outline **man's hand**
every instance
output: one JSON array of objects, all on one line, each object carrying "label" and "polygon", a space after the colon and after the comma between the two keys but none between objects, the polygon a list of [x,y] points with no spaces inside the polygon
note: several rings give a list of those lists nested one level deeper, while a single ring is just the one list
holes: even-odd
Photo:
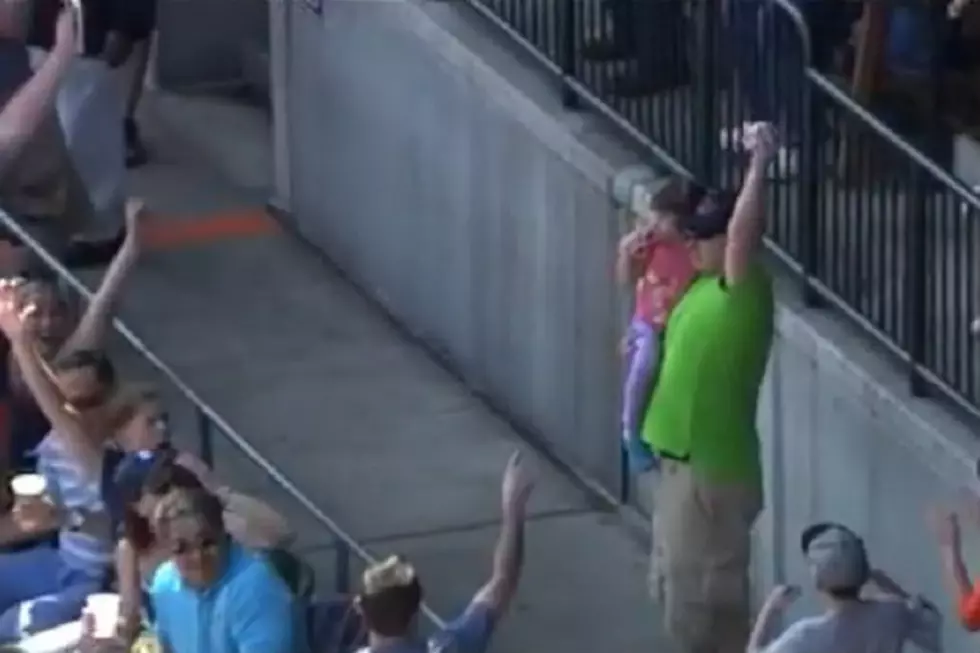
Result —
[{"label": "man's hand", "polygon": [[534,482],[522,459],[522,454],[518,451],[513,454],[507,463],[502,482],[502,506],[505,516],[517,517],[523,515],[533,488]]},{"label": "man's hand", "polygon": [[93,615],[85,613],[82,617],[82,636],[78,646],[79,653],[122,653],[128,650],[129,646],[123,637],[119,636],[107,639],[100,639],[95,637],[95,620]]},{"label": "man's hand", "polygon": [[777,585],[770,593],[766,600],[764,609],[773,610],[785,610],[797,600],[801,594],[800,587],[793,585]]},{"label": "man's hand", "polygon": [[767,164],[775,157],[779,150],[778,133],[776,129],[770,122],[758,122],[748,125],[744,132],[743,139],[743,146],[751,155],[753,161],[762,164]]},{"label": "man's hand", "polygon": [[64,7],[58,16],[55,28],[55,39],[53,51],[65,56],[72,56],[78,53],[79,49],[78,35],[77,15],[70,5]]},{"label": "man's hand", "polygon": [[959,522],[956,514],[948,510],[937,510],[932,511],[929,517],[935,536],[941,548],[954,549],[960,549],[961,536]]},{"label": "man's hand", "polygon": [[61,524],[60,512],[57,507],[47,500],[42,499],[23,501],[16,501],[12,510],[12,515],[14,522],[22,533],[29,534],[41,534],[57,530]]},{"label": "man's hand", "polygon": [[19,301],[19,293],[23,282],[22,278],[0,280],[0,330],[9,340],[13,341],[21,338],[25,332],[25,318],[29,317],[37,308],[32,304],[22,308]]}]

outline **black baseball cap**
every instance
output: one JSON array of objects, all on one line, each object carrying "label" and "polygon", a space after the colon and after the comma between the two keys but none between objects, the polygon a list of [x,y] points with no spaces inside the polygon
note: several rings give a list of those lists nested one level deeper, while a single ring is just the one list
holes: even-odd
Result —
[{"label": "black baseball cap", "polygon": [[725,234],[727,230],[733,214],[735,202],[735,194],[730,191],[706,190],[692,205],[692,211],[679,215],[677,224],[679,231],[685,236],[694,240],[709,240]]}]

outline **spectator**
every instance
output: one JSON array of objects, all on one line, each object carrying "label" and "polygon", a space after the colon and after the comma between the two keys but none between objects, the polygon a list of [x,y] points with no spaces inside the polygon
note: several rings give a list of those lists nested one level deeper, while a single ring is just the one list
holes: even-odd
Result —
[{"label": "spectator", "polygon": [[[127,237],[80,320],[72,329],[69,304],[54,278],[33,276],[19,286],[17,296],[18,310],[33,307],[26,316],[25,328],[39,355],[49,361],[60,360],[59,366],[64,367],[96,365],[97,361],[87,353],[70,355],[76,352],[95,352],[102,346],[111,323],[113,308],[123,285],[140,256],[140,223],[144,218],[145,211],[141,203],[134,201],[127,206]],[[33,469],[32,452],[50,429],[50,423],[25,385],[8,342],[2,342],[0,348],[0,395],[7,418],[0,445],[0,473],[11,470],[24,471]],[[92,389],[102,400],[109,389]]]},{"label": "spectator", "polygon": [[980,631],[980,584],[974,585],[970,578],[963,556],[960,526],[957,516],[951,512],[940,512],[933,516],[933,526],[940,550],[945,584],[954,603],[961,625],[967,630],[973,632]]},{"label": "spectator", "polygon": [[750,612],[749,576],[751,530],[762,505],[762,476],[756,416],[758,400],[774,333],[774,302],[771,278],[757,256],[766,224],[764,202],[766,170],[777,148],[774,127],[762,122],[748,130],[746,146],[752,155],[742,189],[734,202],[724,193],[708,193],[692,213],[679,217],[678,227],[689,241],[699,275],[671,311],[665,332],[661,366],[643,425],[644,438],[661,461],[662,470],[655,496],[651,588],[654,598],[664,605],[666,629],[681,653],[743,649],[747,640]]},{"label": "spectator", "polygon": [[824,653],[831,651],[845,653],[900,653],[908,640],[930,653],[940,652],[941,618],[937,610],[921,598],[912,598],[882,571],[871,569],[862,540],[846,527],[831,523],[821,523],[806,529],[801,538],[801,546],[815,586],[829,608],[823,614],[796,621],[774,641],[766,645],[778,615],[800,594],[798,588],[786,586],[775,587],[760,612],[747,649],[749,653]]},{"label": "spectator", "polygon": [[676,217],[697,204],[704,191],[679,180],[669,183],[654,196],[651,206],[652,215],[639,221],[636,227],[620,241],[617,259],[617,278],[635,288],[634,314],[630,322],[625,340],[626,374],[623,391],[622,420],[622,441],[635,474],[654,468],[655,459],[641,435],[639,427],[659,361],[660,338],[671,308],[692,280],[695,271],[689,250],[676,229]]},{"label": "spectator", "polygon": [[132,47],[129,58],[130,72],[124,131],[126,150],[126,165],[131,168],[143,165],[147,160],[147,154],[137,121],[136,114],[143,91],[156,23],[156,0],[132,0],[124,4],[130,13],[128,21]]},{"label": "spectator", "polygon": [[[141,452],[127,457],[119,466],[115,474],[115,490],[110,494],[121,502],[121,514],[114,518],[123,528],[116,552],[117,577],[126,612],[129,635],[134,636],[143,605],[142,592],[168,554],[165,544],[156,538],[150,524],[153,513],[163,498],[173,490],[204,490],[205,486],[196,474],[179,463],[180,456],[167,446],[155,452]],[[223,521],[226,532],[237,542],[251,549],[266,550],[287,546],[293,536],[286,520],[271,508],[257,500],[246,496],[244,502],[228,501],[216,493],[224,508]],[[222,487],[224,497],[243,496]],[[242,502],[247,510],[242,513]]]},{"label": "spectator", "polygon": [[153,523],[154,532],[166,542],[172,557],[155,572],[149,593],[156,620],[156,634],[167,653],[301,653],[305,646],[299,611],[287,587],[263,558],[231,540],[222,524],[223,507],[217,498],[202,490],[178,490],[171,491],[156,507]]},{"label": "spectator", "polygon": [[[56,90],[75,53],[74,32],[64,37],[73,39],[56,48],[47,68],[33,75],[23,32],[24,17],[20,15],[30,3],[3,0],[0,4],[0,105],[5,107],[4,120],[10,120],[10,128],[1,131],[7,134],[7,142],[0,144],[5,157],[0,165],[0,200],[6,210],[47,249],[58,257],[65,256],[72,230],[90,217],[91,209],[86,192],[71,164],[62,132],[53,108]],[[13,271],[24,267],[24,252],[17,252],[8,265]],[[20,240],[14,233],[6,233],[3,238],[14,244]],[[23,139],[23,146],[16,145],[17,139]]]},{"label": "spectator", "polygon": [[25,382],[54,428],[37,448],[38,471],[46,480],[50,504],[25,517],[15,511],[11,520],[1,523],[0,540],[35,535],[48,529],[58,529],[58,548],[43,545],[22,551],[0,555],[0,642],[6,642],[77,619],[88,595],[104,588],[109,581],[114,543],[111,522],[103,500],[102,474],[110,463],[105,453],[104,430],[100,428],[98,409],[107,389],[114,383],[114,370],[106,358],[90,352],[77,352],[57,362],[52,380],[36,353],[33,332],[24,325],[34,306],[20,309],[17,302],[17,285],[6,281],[0,291],[0,327],[11,343],[14,357]]},{"label": "spectator", "polygon": [[127,386],[116,394],[107,406],[107,425],[121,449],[129,453],[119,470],[119,479],[126,487],[121,490],[123,496],[135,496],[144,478],[158,488],[154,494],[162,495],[167,484],[163,481],[171,476],[163,470],[175,466],[195,476],[198,483],[220,498],[226,507],[226,526],[233,537],[250,548],[274,548],[288,545],[293,535],[285,519],[265,503],[237,492],[219,482],[206,464],[188,452],[173,450],[169,444],[168,420],[155,391],[147,386]]},{"label": "spectator", "polygon": [[477,593],[461,615],[427,642],[418,638],[413,629],[422,601],[422,586],[414,568],[396,556],[366,570],[363,575],[363,587],[358,599],[358,606],[369,631],[369,651],[379,653],[425,653],[431,651],[452,651],[460,653],[481,653],[487,650],[494,628],[507,609],[517,589],[523,558],[523,528],[526,506],[533,484],[519,454],[515,453],[508,463],[502,483],[503,524],[494,557],[492,577]]},{"label": "spectator", "polygon": [[[110,256],[121,240],[125,197],[125,141],[120,125],[124,125],[125,101],[123,90],[125,72],[120,69],[129,56],[132,46],[131,2],[118,2],[114,0],[82,0],[83,32],[82,56],[76,58],[69,70],[58,97],[57,109],[71,156],[91,199],[99,225],[85,242],[91,252]],[[50,50],[53,18],[62,0],[35,0],[34,18],[29,43],[44,50]]]}]

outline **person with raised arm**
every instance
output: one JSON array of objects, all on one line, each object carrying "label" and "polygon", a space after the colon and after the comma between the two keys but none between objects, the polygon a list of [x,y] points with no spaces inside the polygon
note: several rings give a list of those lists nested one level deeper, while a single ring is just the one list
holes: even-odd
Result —
[{"label": "person with raised arm", "polygon": [[[103,346],[111,325],[117,300],[141,253],[141,224],[145,219],[146,209],[141,201],[133,200],[127,204],[127,236],[79,321],[73,324],[70,304],[59,285],[57,277],[33,274],[17,286],[15,299],[19,310],[32,309],[26,312],[24,327],[36,352],[43,359],[68,374],[87,377],[92,383],[79,379],[74,382],[74,407],[84,410],[96,408],[108,398],[112,388],[97,381],[109,373],[98,352]],[[10,342],[5,340],[0,343],[0,407],[5,418],[5,428],[0,428],[0,472],[29,471],[34,468],[34,451],[51,428],[50,420],[25,382]]]},{"label": "person with raised arm", "polygon": [[368,568],[363,574],[361,590],[356,603],[369,632],[369,644],[361,653],[482,653],[488,649],[495,628],[510,606],[518,586],[523,562],[523,534],[527,503],[533,487],[533,481],[519,453],[515,453],[508,462],[502,482],[502,529],[495,550],[491,577],[478,591],[461,614],[444,628],[426,640],[417,634],[416,627],[423,598],[422,583],[414,567],[398,556],[393,556]]},{"label": "person with raised arm", "polygon": [[756,414],[759,395],[773,339],[775,306],[771,278],[759,257],[766,225],[765,197],[767,169],[779,147],[773,126],[758,122],[747,131],[745,145],[751,156],[742,188],[735,199],[727,192],[707,191],[691,209],[677,217],[677,227],[692,253],[697,275],[670,312],[664,332],[661,366],[642,422],[643,437],[662,466],[655,491],[651,591],[655,600],[663,606],[665,626],[679,653],[725,653],[745,650],[751,611],[749,579],[751,531],[763,504],[763,487]]},{"label": "person with raised arm", "polygon": [[[18,497],[10,516],[0,521],[0,541],[10,541],[57,530],[57,545],[40,544],[24,550],[0,554],[0,643],[11,642],[38,631],[46,630],[78,618],[89,595],[105,590],[111,577],[115,539],[112,521],[106,506],[104,476],[113,456],[105,448],[108,438],[98,409],[103,389],[114,384],[114,369],[105,357],[84,349],[58,361],[50,375],[38,352],[36,332],[27,326],[37,307],[20,303],[20,280],[0,281],[0,329],[10,342],[13,355],[25,383],[53,428],[37,447],[37,470],[42,494],[27,502]],[[93,388],[99,389],[99,396],[90,396]]]},{"label": "person with raised arm", "polygon": [[825,653],[829,651],[869,653],[900,653],[908,641],[929,653],[941,652],[941,616],[935,607],[923,598],[910,595],[883,571],[871,567],[863,541],[852,531],[843,525],[827,522],[812,525],[802,532],[800,545],[816,589],[827,609],[821,614],[797,620],[776,637],[776,621],[800,594],[800,588],[784,585],[775,587],[759,612],[746,653]]}]

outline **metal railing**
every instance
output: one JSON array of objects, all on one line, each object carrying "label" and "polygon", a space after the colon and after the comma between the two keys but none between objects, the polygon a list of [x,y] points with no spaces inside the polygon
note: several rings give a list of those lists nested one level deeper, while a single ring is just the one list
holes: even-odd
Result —
[{"label": "metal railing", "polygon": [[[223,438],[263,472],[292,499],[296,501],[317,523],[331,533],[335,570],[335,591],[341,595],[351,592],[351,563],[354,558],[367,565],[378,562],[371,554],[292,483],[286,475],[258,452],[255,448],[193,390],[117,317],[112,321],[115,329],[135,351],[148,363],[194,408],[197,427],[198,454],[210,467],[214,465],[215,436]],[[0,211],[0,224],[13,233],[65,284],[87,301],[91,300],[93,292],[48,252],[25,230],[5,212]],[[431,627],[438,629],[445,628],[445,622],[424,604],[421,611]]]},{"label": "metal railing", "polygon": [[[846,38],[851,17],[835,14],[851,3],[808,2],[804,5],[790,0],[547,0],[467,0],[555,73],[567,108],[585,104],[610,119],[639,150],[650,154],[668,171],[689,175],[711,185],[738,185],[744,163],[734,147],[731,129],[754,115],[776,119],[788,139],[771,183],[769,246],[798,276],[807,305],[833,304],[907,364],[913,395],[937,388],[975,416],[980,416],[980,373],[975,362],[976,346],[969,325],[980,312],[980,222],[980,198],[926,153],[934,151],[935,133],[900,132],[857,102],[827,72],[834,44]],[[923,80],[940,71],[935,50]]]}]

